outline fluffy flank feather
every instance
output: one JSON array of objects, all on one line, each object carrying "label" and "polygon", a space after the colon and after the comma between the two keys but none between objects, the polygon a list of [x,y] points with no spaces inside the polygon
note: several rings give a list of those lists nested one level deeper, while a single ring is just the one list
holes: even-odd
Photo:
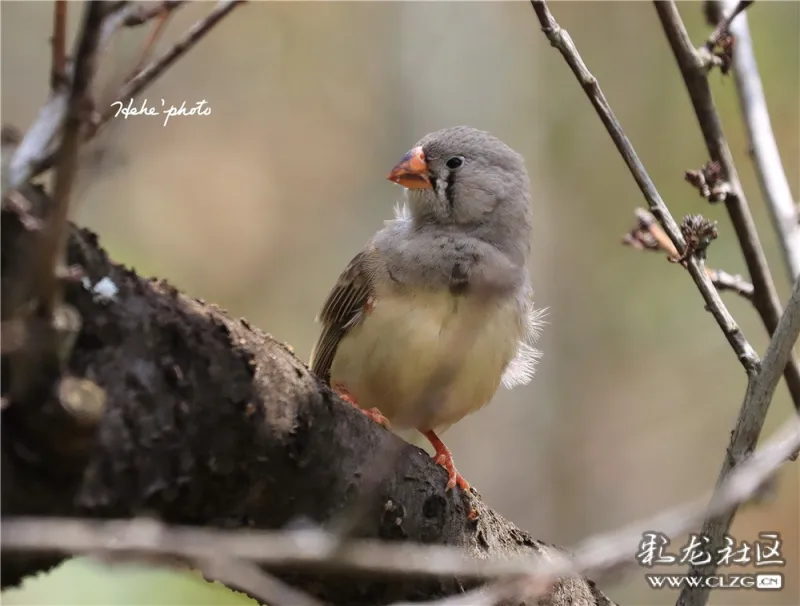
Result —
[{"label": "fluffy flank feather", "polygon": [[526,318],[526,332],[524,340],[520,342],[516,355],[508,365],[504,372],[502,379],[503,385],[509,389],[529,383],[534,376],[537,362],[542,358],[543,352],[533,347],[540,337],[544,326],[546,322],[545,317],[549,308],[535,308],[531,302]]}]

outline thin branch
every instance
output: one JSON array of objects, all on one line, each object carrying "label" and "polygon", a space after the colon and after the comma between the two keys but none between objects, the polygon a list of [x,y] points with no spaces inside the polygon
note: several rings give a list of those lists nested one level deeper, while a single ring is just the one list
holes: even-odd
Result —
[{"label": "thin branch", "polygon": [[[53,166],[58,148],[53,141],[61,128],[67,108],[68,87],[63,87],[50,97],[16,149],[8,165],[8,178],[2,181],[2,196],[6,196],[8,191],[19,189],[25,182]],[[99,54],[122,23],[120,16],[134,6],[124,2],[109,5],[102,27],[99,46]],[[66,65],[66,76],[68,80],[72,77],[74,65]]]},{"label": "thin branch", "polygon": [[[638,250],[665,253],[670,260],[679,258],[679,254],[672,242],[651,213],[643,209],[636,209],[637,223],[629,233],[622,239],[622,243]],[[753,298],[753,286],[740,275],[734,275],[722,270],[717,270],[706,267],[706,271],[715,287],[720,291],[730,291],[752,302]]]},{"label": "thin branch", "polygon": [[733,70],[740,105],[746,127],[756,174],[779,241],[790,282],[794,281],[800,274],[800,221],[775,138],[753,48],[746,13],[733,21],[736,12],[743,2],[713,0],[711,4],[716,14],[722,14],[724,6],[731,14],[723,19],[717,29],[727,23],[736,41],[733,57]]},{"label": "thin branch", "polygon": [[66,0],[56,0],[53,9],[53,32],[51,42],[52,57],[51,58],[51,65],[50,84],[51,90],[56,91],[67,82],[66,61],[66,37],[67,15],[67,5]]},{"label": "thin branch", "polygon": [[525,576],[527,589],[539,586],[543,589],[557,578],[590,572],[596,575],[619,570],[620,565],[633,563],[645,533],[656,531],[674,537],[696,528],[706,516],[719,514],[757,497],[763,485],[774,476],[800,446],[800,420],[792,418],[755,454],[733,472],[710,500],[703,498],[624,527],[614,532],[590,538],[571,550],[573,557],[524,557],[505,559],[484,559],[468,557],[461,548],[421,544],[389,542],[377,540],[351,540],[341,547],[336,537],[322,530],[268,531],[250,529],[234,530],[171,526],[150,519],[118,520],[98,520],[48,517],[6,518],[3,525],[2,550],[41,553],[90,554],[110,555],[137,554],[181,559],[185,561],[207,561],[211,557],[222,559],[232,558],[276,569],[317,573],[346,573],[429,579],[448,577],[485,580]]},{"label": "thin branch", "polygon": [[[712,161],[718,163],[724,180],[729,184],[726,205],[743,251],[754,286],[754,303],[772,338],[767,356],[773,355],[779,339],[787,338],[778,331],[787,322],[791,322],[791,307],[797,298],[798,283],[794,288],[792,299],[784,315],[780,318],[780,304],[758,235],[734,165],[731,153],[723,133],[719,116],[714,105],[705,71],[693,46],[674,2],[656,1],[654,4],[684,79]],[[736,465],[753,450],[761,432],[774,388],[764,393],[764,372],[766,368],[766,363],[756,380],[750,383],[735,426],[718,479],[718,485]],[[787,364],[778,366],[784,373],[796,409],[800,410],[800,366],[791,351],[797,337],[796,333],[786,351]],[[712,548],[720,548],[735,515],[735,510],[717,519],[709,519],[703,527],[710,538]],[[707,601],[709,593],[705,588],[685,589],[681,592],[678,604],[686,606],[703,606]],[[693,567],[691,574],[713,574],[716,567],[712,564],[704,567]],[[774,373],[775,364],[767,369]]]},{"label": "thin branch", "polygon": [[[3,197],[8,190],[18,189],[22,184],[54,166],[57,150],[53,143],[66,111],[66,94],[53,95],[44,107],[18,147],[9,166],[9,178],[3,185]],[[222,0],[212,13],[193,26],[176,45],[161,58],[152,63],[127,84],[120,93],[118,100],[126,99],[141,92],[198,41],[229,12],[244,1]],[[102,28],[100,48],[104,48],[114,33],[122,27],[138,25],[148,20],[142,16],[143,6],[125,2],[118,2],[112,6]],[[91,128],[87,133],[87,139],[93,138],[98,129],[115,113],[110,109],[103,114],[96,115]]]},{"label": "thin branch", "polygon": [[[129,80],[137,74],[142,68],[154,49],[160,37],[166,28],[170,18],[175,10],[184,4],[184,0],[166,0],[154,6],[141,7],[147,11],[135,16],[139,19],[135,24],[140,24],[154,18],[157,21],[155,27],[149,33],[135,66],[128,79]],[[126,25],[132,25],[131,20],[127,20]]]},{"label": "thin branch", "polygon": [[125,27],[134,27],[142,25],[154,19],[160,19],[166,13],[170,13],[185,3],[185,0],[163,0],[160,2],[149,2],[145,4],[139,4],[133,7],[133,10],[128,13],[124,20]]},{"label": "thin branch", "polygon": [[[715,29],[706,41],[706,48],[709,50],[719,43],[720,39],[728,33],[729,33],[731,24],[738,15],[743,12],[753,4],[755,0],[732,0],[730,14],[725,18],[720,20]],[[747,18],[743,15],[742,19]]]},{"label": "thin branch", "polygon": [[[544,32],[551,44],[559,50],[584,89],[647,201],[650,210],[662,226],[677,250],[685,252],[686,244],[679,227],[666,206],[609,105],[595,78],[589,71],[579,54],[569,34],[557,24],[544,1],[532,0],[532,4]],[[749,376],[753,376],[759,367],[758,356],[727,309],[705,270],[703,261],[695,256],[689,256],[686,266],[705,302]]]},{"label": "thin branch", "polygon": [[[728,478],[734,476],[742,463],[754,450],[777,384],[800,334],[800,278],[795,283],[790,300],[781,318],[777,329],[767,348],[759,375],[748,386],[717,482],[722,492]],[[716,517],[709,516],[703,525],[703,534],[710,538],[709,550],[722,548],[736,512],[735,507]],[[682,590],[678,603],[682,606],[703,606],[708,600],[708,590],[694,589]],[[713,575],[717,565],[713,562],[706,566],[693,567],[691,573]]]},{"label": "thin branch", "polygon": [[81,140],[81,129],[91,108],[90,87],[96,64],[97,52],[105,10],[104,3],[92,0],[86,8],[75,57],[75,65],[66,105],[66,110],[58,156],[53,195],[54,206],[43,227],[36,263],[34,269],[41,316],[50,318],[59,302],[58,281],[57,273],[62,261],[67,230],[70,195],[75,174]]},{"label": "thin branch", "polygon": [[707,269],[709,276],[718,290],[731,292],[741,296],[751,302],[753,301],[754,293],[753,285],[745,280],[740,274],[731,274],[722,270]]},{"label": "thin branch", "polygon": [[115,100],[101,116],[95,126],[99,127],[110,119],[115,113],[113,106],[118,101],[126,101],[134,97],[148,86],[176,61],[197,44],[213,27],[239,5],[243,4],[247,0],[220,0],[212,12],[193,26],[166,52],[148,65],[123,85]]},{"label": "thin branch", "polygon": [[257,565],[240,559],[212,557],[199,562],[198,567],[206,578],[220,582],[232,589],[244,591],[248,596],[256,599],[262,604],[266,604],[270,606],[324,606],[324,603],[261,570]]},{"label": "thin branch", "polygon": [[[687,82],[713,161],[718,162],[730,189],[726,201],[754,281],[754,301],[770,332],[775,335],[768,351],[770,363],[759,370],[758,363],[750,364],[743,360],[748,371],[748,391],[731,441],[730,456],[737,463],[752,450],[757,440],[777,380],[769,373],[780,372],[786,367],[786,375],[793,397],[800,394],[800,375],[791,355],[791,345],[776,358],[778,340],[793,336],[793,332],[777,333],[780,306],[755,228],[747,206],[710,96],[703,63],[691,45],[673,3],[655,2]],[[568,34],[557,25],[544,2],[533,1],[533,5],[544,31],[551,43],[559,49],[584,88],[643,192],[653,213],[662,225],[677,251],[682,251],[684,243],[677,233],[675,224],[611,111],[595,79],[586,68]],[[712,534],[713,545],[719,547],[733,517],[729,514],[727,520],[711,522],[704,529]],[[689,259],[688,268],[704,295],[708,288],[704,286],[695,259]],[[740,341],[745,341],[738,328],[733,333],[725,331],[738,354],[741,349]],[[732,468],[734,462],[728,459],[719,478],[724,478]],[[726,324],[720,322],[721,314],[717,308],[715,316],[725,330]],[[789,365],[779,363],[784,353]],[[704,271],[702,276],[711,282]]]},{"label": "thin branch", "polygon": [[[759,236],[738,176],[731,153],[723,132],[720,118],[714,104],[702,59],[692,44],[676,6],[672,0],[655,0],[654,5],[683,77],[712,162],[719,164],[720,177],[727,185],[725,203],[743,253],[754,288],[754,304],[769,334],[774,334],[781,314],[781,305]],[[785,369],[785,377],[795,408],[800,412],[800,365],[794,355]]]}]

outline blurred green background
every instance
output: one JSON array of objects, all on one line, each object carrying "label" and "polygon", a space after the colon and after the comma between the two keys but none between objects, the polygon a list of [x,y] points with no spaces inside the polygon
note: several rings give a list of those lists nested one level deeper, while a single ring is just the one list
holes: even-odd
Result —
[{"label": "blurred green background", "polygon": [[[113,257],[143,274],[164,277],[190,295],[213,301],[292,344],[305,360],[318,331],[312,320],[338,273],[391,212],[403,192],[384,179],[391,166],[422,134],[462,122],[491,131],[526,156],[534,187],[535,220],[531,269],[539,305],[551,308],[541,346],[545,354],[532,385],[498,393],[494,402],[446,434],[459,468],[492,506],[540,539],[565,546],[701,494],[714,484],[745,386],[745,375],[685,271],[655,255],[636,252],[619,244],[643,198],[585,96],[558,52],[549,46],[527,2],[252,3],[240,8],[145,93],[150,105],[208,102],[211,116],[173,118],[166,127],[155,117],[116,118],[86,153],[75,220],[96,230]],[[678,70],[650,2],[552,2],[553,15],[570,33],[676,218],[697,211],[719,221],[720,238],[711,246],[708,265],[736,273],[746,270],[724,207],[707,205],[683,180],[683,170],[701,166],[708,158]],[[4,604],[230,604],[252,602],[192,574],[117,567],[77,559],[2,596]],[[800,3],[759,1],[748,14],[772,120],[793,191],[797,196],[800,159]],[[47,95],[51,2],[2,2],[2,100],[3,120],[27,129]],[[755,540],[759,531],[781,531],[787,587],[779,593],[714,592],[711,604],[800,604],[800,486],[797,463],[786,467],[772,499],[741,511],[732,530],[737,539]],[[750,161],[733,80],[714,71],[710,82],[783,299],[789,287]],[[124,31],[104,58],[96,97],[109,100],[134,63],[147,30]],[[676,593],[648,589],[638,569],[602,587],[620,604],[673,604]],[[756,313],[747,302],[725,294],[729,307],[759,352],[768,342]],[[162,50],[212,6],[202,1],[179,10],[158,47]],[[698,2],[679,5],[696,44],[709,34]],[[779,386],[764,434],[769,435],[792,411],[784,385]],[[81,2],[70,2],[70,28],[76,31]]]}]

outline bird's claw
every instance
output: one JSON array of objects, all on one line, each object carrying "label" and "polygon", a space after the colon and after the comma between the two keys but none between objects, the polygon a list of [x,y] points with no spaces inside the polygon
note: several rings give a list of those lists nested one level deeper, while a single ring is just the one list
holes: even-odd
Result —
[{"label": "bird's claw", "polygon": [[448,474],[448,482],[446,486],[446,490],[450,490],[457,485],[462,488],[465,492],[470,493],[470,485],[458,472],[454,464],[454,460],[451,452],[437,437],[435,441],[431,439],[436,451],[434,457],[434,462],[445,468]]},{"label": "bird's claw", "polygon": [[375,422],[383,426],[388,429],[391,429],[390,421],[376,408],[374,407],[368,410],[359,408],[361,411]]},{"label": "bird's claw", "polygon": [[390,421],[376,408],[374,407],[368,410],[361,408],[358,404],[354,396],[345,388],[340,383],[335,383],[332,387],[342,400],[350,404],[355,407],[375,422],[390,430],[391,428]]}]

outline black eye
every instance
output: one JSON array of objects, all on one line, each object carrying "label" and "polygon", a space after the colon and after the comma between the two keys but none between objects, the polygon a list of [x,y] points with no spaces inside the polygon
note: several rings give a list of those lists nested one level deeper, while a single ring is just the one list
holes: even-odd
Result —
[{"label": "black eye", "polygon": [[446,163],[447,168],[452,169],[456,169],[463,164],[463,158],[459,156],[455,156],[448,159]]}]

